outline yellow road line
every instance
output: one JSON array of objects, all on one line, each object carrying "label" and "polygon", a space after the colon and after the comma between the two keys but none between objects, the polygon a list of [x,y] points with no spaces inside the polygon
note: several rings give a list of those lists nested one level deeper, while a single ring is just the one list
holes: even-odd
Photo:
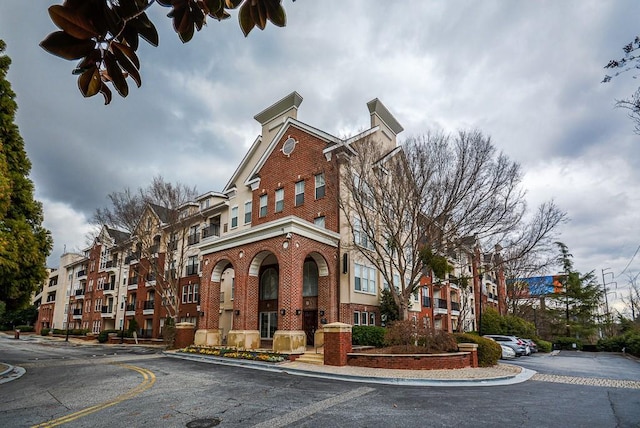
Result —
[{"label": "yellow road line", "polygon": [[156,379],[155,375],[150,370],[126,364],[116,364],[122,367],[138,372],[143,376],[143,382],[131,390],[118,396],[113,400],[86,408],[71,414],[33,426],[32,428],[45,428],[58,426],[75,420],[90,414],[117,404],[123,401],[130,399],[152,387]]}]

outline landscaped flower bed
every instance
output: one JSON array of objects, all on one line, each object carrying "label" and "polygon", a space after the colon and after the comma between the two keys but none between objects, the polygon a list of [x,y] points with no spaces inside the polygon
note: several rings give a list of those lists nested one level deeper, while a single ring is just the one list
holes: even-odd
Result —
[{"label": "landscaped flower bed", "polygon": [[181,349],[180,352],[204,355],[218,356],[220,357],[240,359],[268,362],[280,362],[285,361],[285,357],[277,353],[270,352],[250,351],[227,348],[220,348],[200,346],[191,345],[191,346]]}]

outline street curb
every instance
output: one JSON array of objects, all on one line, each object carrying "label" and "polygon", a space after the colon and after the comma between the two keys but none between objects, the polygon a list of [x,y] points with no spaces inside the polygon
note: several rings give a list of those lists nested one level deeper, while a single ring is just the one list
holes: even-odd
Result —
[{"label": "street curb", "polygon": [[14,367],[13,366],[6,363],[2,363],[2,364],[7,366],[8,368],[2,372],[0,373],[0,377],[2,377],[7,374],[13,371],[14,369]]},{"label": "street curb", "polygon": [[168,357],[206,363],[260,370],[291,375],[352,382],[407,386],[471,387],[484,386],[495,386],[510,385],[524,382],[530,379],[536,372],[532,370],[521,368],[521,372],[512,376],[508,375],[487,379],[429,379],[386,377],[369,377],[354,375],[330,373],[317,371],[283,367],[266,363],[243,360],[231,360],[221,357],[179,353],[174,351],[166,351],[162,353]]},{"label": "street curb", "polygon": [[7,364],[10,368],[9,370],[5,370],[4,372],[0,374],[0,385],[17,379],[21,377],[26,373],[25,369],[21,367],[13,366]]}]

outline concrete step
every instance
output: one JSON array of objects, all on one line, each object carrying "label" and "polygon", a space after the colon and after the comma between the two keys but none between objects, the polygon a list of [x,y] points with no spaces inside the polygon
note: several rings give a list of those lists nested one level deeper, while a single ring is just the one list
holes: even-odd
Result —
[{"label": "concrete step", "polygon": [[324,355],[322,354],[318,354],[314,352],[307,352],[305,353],[295,360],[297,362],[301,362],[309,364],[322,365],[324,365]]}]

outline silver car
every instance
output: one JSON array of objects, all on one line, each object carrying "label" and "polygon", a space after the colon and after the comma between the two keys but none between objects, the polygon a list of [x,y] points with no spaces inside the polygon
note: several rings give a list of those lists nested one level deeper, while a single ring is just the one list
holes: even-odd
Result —
[{"label": "silver car", "polygon": [[506,345],[515,351],[516,356],[530,355],[531,352],[529,346],[520,339],[514,336],[502,335],[484,335],[483,337],[491,339],[497,342],[502,345]]}]

